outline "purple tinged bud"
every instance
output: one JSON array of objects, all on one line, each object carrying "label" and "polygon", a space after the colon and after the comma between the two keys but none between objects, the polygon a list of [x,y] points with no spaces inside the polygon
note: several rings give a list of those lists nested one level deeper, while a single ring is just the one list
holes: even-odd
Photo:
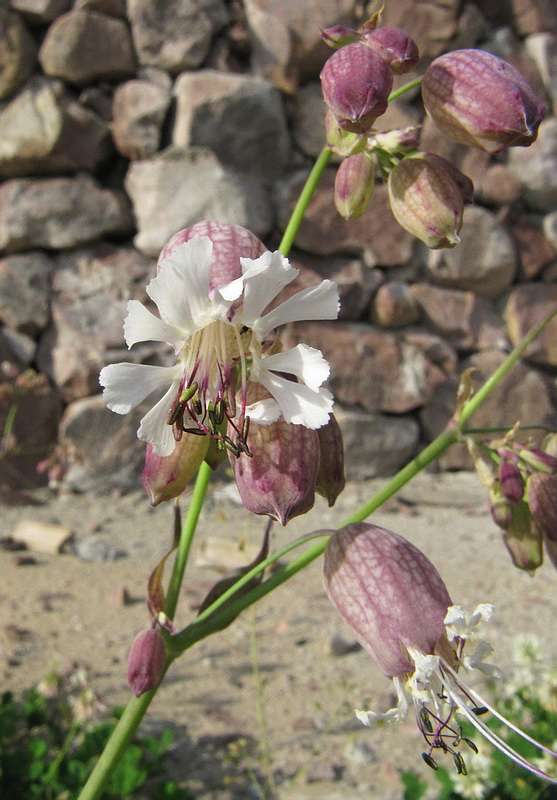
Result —
[{"label": "purple tinged bud", "polygon": [[349,156],[340,165],[337,171],[335,181],[335,206],[340,215],[346,219],[357,219],[364,213],[373,192],[375,180],[375,165],[373,157],[368,153],[364,152]]},{"label": "purple tinged bud", "polygon": [[473,188],[470,180],[453,166],[440,157],[427,153],[419,153],[402,160],[394,167],[389,176],[388,185],[389,199],[392,212],[399,224],[431,249],[454,247],[459,241],[458,234],[462,225],[464,206],[469,199]]},{"label": "purple tinged bud", "polygon": [[438,572],[426,556],[412,544],[397,534],[377,526],[364,523],[355,523],[333,533],[326,548],[324,560],[324,583],[329,599],[354,632],[358,640],[371,655],[387,678],[414,672],[414,668],[404,653],[404,647],[412,647],[426,654],[434,653],[436,646],[444,636],[444,619],[448,608],[452,603],[447,590]]},{"label": "purple tinged bud", "polygon": [[383,26],[371,31],[365,32],[363,42],[386,61],[394,74],[405,74],[415,67],[419,61],[419,51],[417,45],[406,31],[400,28],[391,26]]},{"label": "purple tinged bud", "polygon": [[320,450],[320,459],[316,482],[316,490],[319,494],[327,499],[329,506],[333,506],[337,498],[343,490],[345,485],[344,464],[344,452],[342,435],[340,427],[335,417],[331,414],[328,424],[317,430]]},{"label": "purple tinged bud", "polygon": [[134,695],[138,697],[157,686],[163,674],[166,657],[166,651],[163,636],[157,627],[140,632],[133,641],[128,656],[128,684]]},{"label": "purple tinged bud", "polygon": [[538,527],[546,539],[557,545],[557,475],[540,472],[536,472],[529,476],[527,483],[527,499],[530,511]]},{"label": "purple tinged bud", "polygon": [[142,476],[142,483],[150,498],[151,505],[156,506],[164,501],[172,499],[180,495],[197,472],[206,455],[211,441],[211,437],[184,433],[169,456],[159,456],[154,453],[151,445],[147,444],[145,464]]},{"label": "purple tinged bud", "polygon": [[502,493],[506,500],[515,505],[522,500],[524,493],[524,480],[519,468],[514,461],[507,458],[503,458],[500,465],[499,472],[499,480]]},{"label": "purple tinged bud", "polygon": [[489,504],[491,516],[496,525],[504,530],[512,524],[512,505],[502,492],[501,487],[498,480],[493,483],[489,491]]},{"label": "purple tinged bud", "polygon": [[526,463],[530,467],[538,471],[548,473],[557,473],[557,458],[544,451],[537,448],[525,448],[518,451],[518,455],[522,461]]},{"label": "purple tinged bud", "polygon": [[321,73],[322,89],[325,101],[341,128],[357,133],[365,133],[370,130],[376,118],[385,112],[393,83],[393,76],[386,62],[368,47],[359,43],[347,45],[334,53],[325,64]]},{"label": "purple tinged bud", "polygon": [[357,30],[341,25],[336,25],[324,29],[320,29],[320,33],[323,40],[327,45],[333,49],[338,49],[346,45],[360,41],[361,35]]},{"label": "purple tinged bud", "polygon": [[401,129],[395,129],[388,131],[374,133],[370,140],[371,144],[391,154],[403,154],[417,150],[419,143],[419,128],[416,126],[411,126]]},{"label": "purple tinged bud", "polygon": [[546,110],[525,79],[514,67],[492,54],[476,49],[465,49],[450,52],[434,60],[425,73],[422,85],[422,95],[425,108],[440,130],[457,141],[495,154],[511,146],[529,146],[537,137],[538,128],[545,115]]},{"label": "purple tinged bud", "polygon": [[503,540],[515,567],[525,571],[532,572],[541,565],[543,558],[543,545],[541,533],[529,509],[527,502],[523,501],[511,507],[512,515],[510,524],[506,526],[503,535]]}]

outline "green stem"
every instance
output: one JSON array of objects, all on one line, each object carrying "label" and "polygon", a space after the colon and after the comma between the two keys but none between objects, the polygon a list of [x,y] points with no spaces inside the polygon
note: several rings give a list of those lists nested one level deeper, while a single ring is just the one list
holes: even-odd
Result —
[{"label": "green stem", "polygon": [[203,505],[212,471],[207,463],[203,462],[198,472],[197,478],[185,521],[182,530],[171,576],[169,582],[165,606],[165,612],[169,619],[174,619],[184,574],[190,550],[197,524]]},{"label": "green stem", "polygon": [[66,736],[59,752],[57,756],[50,766],[45,776],[44,780],[47,784],[55,779],[61,764],[66,756],[75,737],[80,728],[80,724],[76,722],[73,722]]},{"label": "green stem", "polygon": [[118,764],[135,733],[156,691],[154,688],[140,697],[131,699],[118,722],[105,747],[77,800],[97,800],[101,795],[106,783]]},{"label": "green stem", "polygon": [[288,256],[294,240],[297,234],[303,218],[312,197],[325,169],[329,163],[332,156],[332,151],[326,147],[322,151],[316,161],[308,177],[297,202],[278,248],[283,255]]},{"label": "green stem", "polygon": [[389,95],[388,102],[391,102],[410,90],[420,85],[423,81],[423,77],[419,77],[404,85],[395,90]]}]

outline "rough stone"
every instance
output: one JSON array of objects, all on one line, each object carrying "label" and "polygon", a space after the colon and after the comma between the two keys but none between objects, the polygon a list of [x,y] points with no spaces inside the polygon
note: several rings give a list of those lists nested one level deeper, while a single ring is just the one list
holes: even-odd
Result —
[{"label": "rough stone", "polygon": [[135,71],[135,59],[130,31],[125,21],[93,11],[83,10],[73,10],[58,18],[49,28],[39,52],[39,59],[44,72],[48,75],[61,78],[80,87],[99,80],[113,80],[131,77]]},{"label": "rough stone", "polygon": [[130,23],[136,52],[141,65],[158,67],[175,75],[184,70],[198,67],[205,59],[208,54],[212,38],[228,23],[228,14],[223,0],[167,0],[162,6],[159,0],[128,0],[128,16]]},{"label": "rough stone", "polygon": [[518,254],[520,267],[520,279],[528,281],[534,279],[547,267],[554,262],[557,257],[557,250],[546,237],[542,229],[526,215],[522,215],[511,224],[511,233],[515,243]]},{"label": "rough stone", "polygon": [[518,33],[522,36],[542,31],[552,31],[557,33],[557,9],[554,4],[553,0],[511,0],[511,4],[514,26]]},{"label": "rough stone", "polygon": [[[532,328],[551,313],[557,311],[557,284],[537,283],[524,283],[514,288],[510,294],[505,309],[505,317],[509,337],[513,345],[517,345]],[[557,318],[554,318],[528,348],[525,353],[524,358],[538,365],[553,368],[557,366]]]},{"label": "rough stone", "polygon": [[320,154],[325,144],[325,123],[326,107],[324,103],[320,82],[310,82],[299,89],[293,97],[291,119],[292,133],[294,141],[301,151],[308,156],[315,158]]},{"label": "rough stone", "polygon": [[157,256],[168,239],[179,230],[204,219],[213,219],[240,224],[262,238],[269,232],[273,223],[271,201],[267,191],[256,179],[225,170],[210,151],[193,148],[189,149],[169,148],[151,159],[132,162],[124,183],[133,203],[139,231],[134,241],[137,248],[147,255]]},{"label": "rough stone", "polygon": [[422,309],[423,319],[428,321],[436,333],[444,338],[452,345],[459,350],[503,349],[506,344],[506,335],[503,323],[490,301],[471,292],[441,288],[418,282],[410,287],[411,293]]},{"label": "rough stone", "polygon": [[75,462],[70,467],[63,481],[64,488],[75,491],[93,491],[101,493],[117,489],[128,491],[138,488],[145,455],[145,444],[137,439],[136,432],[141,418],[147,411],[145,405],[123,416],[115,414],[108,410],[101,396],[97,395],[74,401],[66,408],[60,427],[62,439],[75,448]]},{"label": "rough stone", "polygon": [[546,118],[539,127],[538,139],[528,148],[511,148],[509,152],[509,165],[522,182],[523,186],[523,196],[530,208],[536,211],[547,212],[553,211],[557,205],[557,118]]},{"label": "rough stone", "polygon": [[122,18],[126,18],[126,0],[74,0],[74,9],[82,9],[96,11],[103,14]]},{"label": "rough stone", "polygon": [[420,433],[417,420],[411,416],[392,417],[381,414],[371,414],[355,409],[349,409],[335,404],[335,416],[341,427],[345,451],[350,457],[346,459],[345,468],[346,478],[350,481],[364,481],[375,477],[393,475],[415,455],[418,444]]},{"label": "rough stone", "polygon": [[29,336],[13,330],[7,327],[2,327],[0,330],[0,363],[7,362],[14,364],[18,368],[29,367],[34,360],[37,348],[36,342]]},{"label": "rough stone", "polygon": [[430,279],[434,283],[444,287],[472,291],[481,296],[491,298],[497,298],[512,284],[516,271],[516,256],[513,240],[494,214],[487,210],[478,206],[472,206],[465,210],[463,226],[460,235],[461,242],[456,248],[430,251],[427,265]]},{"label": "rough stone", "polygon": [[544,235],[553,247],[557,250],[557,210],[544,216],[543,223],[543,227]]},{"label": "rough stone", "polygon": [[159,148],[162,128],[171,98],[168,90],[146,80],[133,80],[120,85],[115,92],[112,110],[113,116],[112,135],[119,153],[132,160],[145,158],[157,152]]},{"label": "rough stone", "polygon": [[280,92],[268,82],[256,77],[228,74],[209,69],[180,75],[175,84],[176,110],[172,136],[173,144],[180,147],[203,146],[212,150],[224,166],[270,181],[282,174],[288,162],[290,150],[290,139]]},{"label": "rough stone", "polygon": [[[434,58],[447,48],[449,42],[457,32],[457,21],[461,5],[455,0],[446,0],[442,3],[438,3],[433,0],[417,3],[412,0],[398,0],[398,2],[386,4],[381,17],[381,25],[391,25],[403,28],[411,32],[412,37],[418,46],[422,58]],[[366,9],[366,13],[370,15],[380,10],[383,0],[373,0]]]},{"label": "rough stone", "polygon": [[14,93],[31,75],[36,61],[36,46],[33,38],[18,15],[2,7],[0,11],[0,102]]},{"label": "rough stone", "polygon": [[43,24],[48,24],[67,11],[68,11],[71,5],[71,0],[10,0],[11,7],[20,13],[34,23]]},{"label": "rough stone", "polygon": [[308,0],[304,3],[294,0],[245,0],[244,5],[252,45],[252,68],[255,73],[271,82],[280,89],[290,93],[294,92],[298,84],[317,77],[326,59],[331,55],[331,51],[321,40],[319,30],[335,24],[353,25],[355,20],[354,13],[357,4],[352,0]]},{"label": "rough stone", "polygon": [[[546,28],[543,33],[536,33],[528,36],[525,42],[527,52],[535,63],[542,79],[546,90],[553,102],[554,107],[557,107],[557,22],[556,20],[555,33],[548,33]],[[557,20],[557,11],[555,16]]]},{"label": "rough stone", "polygon": [[351,406],[357,405],[368,412],[401,414],[419,407],[428,401],[445,379],[445,374],[440,366],[429,358],[419,344],[367,324],[329,323],[308,322],[288,326],[286,340],[290,343],[304,342],[321,350],[331,365],[330,389],[339,403]]},{"label": "rough stone", "polygon": [[30,251],[23,254],[9,256],[0,260],[0,320],[11,329],[33,336],[45,328],[49,319],[50,279],[53,269],[53,260],[41,251]]},{"label": "rough stone", "polygon": [[82,174],[74,178],[14,179],[0,185],[0,248],[8,252],[13,252],[41,247],[59,249],[69,248],[106,236],[124,236],[132,231],[130,212],[124,197],[121,193],[102,188],[88,175]]},{"label": "rough stone", "polygon": [[[351,253],[362,256],[369,266],[392,267],[408,263],[412,255],[415,240],[396,223],[389,206],[387,191],[383,185],[376,186],[368,208],[360,218],[346,221],[339,215],[334,203],[334,190],[335,170],[327,168],[309,205],[296,239],[297,245],[311,253],[326,256]],[[282,182],[277,192],[278,223],[284,229],[308,173],[297,173],[292,179]]]},{"label": "rough stone", "polygon": [[511,204],[515,202],[519,199],[522,188],[521,182],[515,174],[510,170],[506,164],[493,164],[486,169],[481,177],[475,183],[475,194],[481,202],[490,205],[500,205]]},{"label": "rough stone", "polygon": [[16,177],[39,173],[73,172],[81,170],[94,170],[112,151],[109,128],[105,121],[72,99],[65,91],[61,82],[35,76],[0,112],[0,177]]},{"label": "rough stone", "polygon": [[370,318],[372,322],[386,328],[396,328],[415,323],[419,320],[421,313],[418,303],[410,291],[408,284],[400,281],[390,281],[380,286],[376,294],[371,309]]}]

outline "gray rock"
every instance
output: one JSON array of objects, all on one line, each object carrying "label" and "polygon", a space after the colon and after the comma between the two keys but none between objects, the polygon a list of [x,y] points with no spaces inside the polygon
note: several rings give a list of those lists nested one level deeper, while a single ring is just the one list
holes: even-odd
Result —
[{"label": "gray rock", "polygon": [[522,36],[542,31],[551,31],[557,33],[557,9],[554,4],[553,0],[512,0],[511,4],[513,15],[512,23],[515,30]]},{"label": "gray rock", "polygon": [[50,23],[62,14],[69,10],[71,4],[71,0],[10,0],[11,7],[19,12],[32,22],[41,24]]},{"label": "gray rock", "polygon": [[543,220],[543,230],[546,237],[549,242],[557,249],[557,211],[555,211],[546,215]]},{"label": "gray rock", "polygon": [[407,283],[399,281],[389,281],[380,287],[375,295],[371,309],[370,320],[376,324],[386,328],[396,328],[415,323],[419,320],[421,314],[419,305],[413,296]]},{"label": "gray rock", "polygon": [[133,80],[120,85],[115,92],[112,111],[113,115],[112,135],[117,148],[121,154],[132,160],[145,158],[157,152],[159,148],[163,123],[170,103],[170,91],[145,80]]},{"label": "gray rock", "polygon": [[49,28],[39,53],[39,59],[44,72],[48,75],[61,78],[73,84],[83,86],[98,80],[127,78],[134,74],[136,66],[130,31],[124,20],[87,10],[74,10],[58,18]]},{"label": "gray rock", "polygon": [[[557,311],[557,285],[542,283],[525,283],[514,288],[508,298],[505,308],[505,318],[511,343],[515,346],[523,339],[526,334],[551,313]],[[557,365],[557,319],[553,319],[529,347],[524,354],[524,358],[538,365],[555,369]]]},{"label": "gray rock", "polygon": [[227,74],[208,69],[180,75],[175,83],[176,111],[172,135],[173,144],[180,147],[203,146],[213,151],[223,165],[269,181],[281,175],[287,165],[290,149],[290,142],[282,100],[279,92],[269,82],[251,76]]},{"label": "gray rock", "polygon": [[520,148],[516,147],[509,150],[509,164],[514,173],[519,177],[523,185],[523,196],[530,208],[536,211],[547,212],[553,211],[557,205],[557,118],[547,118],[541,123],[537,141],[528,148]]},{"label": "gray rock", "polygon": [[71,547],[72,552],[83,561],[88,562],[109,562],[125,556],[125,553],[117,550],[98,536],[91,535],[84,538],[74,540]]},{"label": "gray rock", "polygon": [[100,13],[121,18],[126,18],[126,0],[74,0],[74,9],[83,9],[97,11]]},{"label": "gray rock", "polygon": [[527,37],[525,41],[526,51],[534,61],[537,67],[544,84],[546,90],[553,102],[554,106],[557,106],[557,31],[552,33],[546,31],[533,34]]},{"label": "gray rock", "polygon": [[10,329],[6,327],[0,328],[0,362],[9,362],[16,365],[17,368],[29,367],[35,358],[37,347],[36,342],[29,336]]},{"label": "gray rock", "polygon": [[103,493],[118,489],[125,491],[130,491],[138,488],[145,455],[145,444],[137,439],[136,432],[141,418],[148,409],[142,405],[142,410],[135,410],[126,415],[119,415],[109,411],[100,395],[73,401],[66,409],[61,424],[61,439],[75,448],[76,459],[65,476],[63,483],[64,488],[78,492],[92,491]]},{"label": "gray rock", "polygon": [[[85,298],[99,293],[110,292],[117,301],[134,298],[143,300],[146,296],[144,289],[149,280],[155,275],[155,261],[149,259],[130,246],[118,247],[104,242],[96,245],[58,253],[55,262],[55,269],[52,279],[52,289],[56,296],[61,298],[65,306],[79,298]],[[123,345],[123,337],[118,342]]]},{"label": "gray rock", "polygon": [[163,5],[157,0],[128,0],[127,9],[135,47],[139,62],[143,66],[154,66],[174,74],[197,67],[206,59],[213,36],[224,27],[228,21],[228,15],[225,4],[220,0],[167,0]]},{"label": "gray rock", "polygon": [[342,430],[345,452],[350,455],[345,462],[345,470],[347,481],[361,481],[376,477],[384,477],[393,475],[415,455],[420,437],[420,429],[416,419],[409,416],[392,417],[381,414],[371,414],[358,410],[341,407],[337,404],[335,408],[335,416]]},{"label": "gray rock", "polygon": [[129,207],[122,193],[100,188],[90,175],[82,174],[74,178],[15,179],[0,184],[0,248],[12,252],[41,247],[59,249],[71,248],[104,236],[122,236],[132,232],[132,224]]},{"label": "gray rock", "polygon": [[94,170],[112,151],[109,128],[105,121],[70,97],[59,82],[37,76],[29,81],[21,91],[0,112],[0,177],[15,177],[38,173],[74,172],[81,170]]},{"label": "gray rock", "polygon": [[50,280],[53,269],[53,260],[41,251],[30,251],[23,254],[9,256],[0,260],[0,320],[11,329],[33,336],[46,327],[49,318]]},{"label": "gray rock", "polygon": [[134,241],[137,248],[147,255],[157,256],[168,239],[179,230],[204,219],[217,219],[224,222],[232,222],[246,227],[259,237],[264,237],[269,231],[273,224],[271,201],[267,192],[259,182],[247,176],[240,176],[224,169],[210,151],[193,148],[189,149],[169,148],[151,159],[138,161],[131,164],[125,180],[126,189],[132,200],[139,231]]},{"label": "gray rock", "polygon": [[2,7],[0,11],[0,100],[4,100],[16,91],[31,75],[36,61],[36,46],[33,38],[18,15]]},{"label": "gray rock", "polygon": [[325,121],[326,107],[324,103],[320,82],[311,82],[299,88],[292,99],[292,108],[291,121],[293,138],[296,144],[304,154],[315,158],[319,155],[325,144]]},{"label": "gray rock", "polygon": [[490,298],[497,298],[512,284],[516,271],[516,254],[513,240],[504,227],[493,213],[477,205],[465,210],[463,227],[460,233],[460,243],[457,247],[450,249],[433,250],[429,252],[427,266],[429,275],[433,283],[449,288],[472,291],[478,295]]}]

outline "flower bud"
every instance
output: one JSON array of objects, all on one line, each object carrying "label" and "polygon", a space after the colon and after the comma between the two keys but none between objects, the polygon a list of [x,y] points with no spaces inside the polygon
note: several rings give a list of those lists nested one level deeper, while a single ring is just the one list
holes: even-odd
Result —
[{"label": "flower bud", "polygon": [[527,483],[527,499],[530,511],[538,527],[546,539],[557,544],[557,475],[540,472],[536,472],[529,476]]},{"label": "flower bud", "polygon": [[327,45],[333,49],[338,49],[346,45],[360,41],[361,37],[360,33],[354,29],[340,25],[336,25],[324,29],[320,29],[320,33],[323,40]]},{"label": "flower bud", "polygon": [[333,533],[326,548],[324,560],[324,583],[329,599],[354,632],[358,640],[371,655],[386,676],[391,677],[413,672],[414,668],[405,654],[404,647],[411,647],[427,654],[434,653],[436,645],[444,635],[444,620],[448,607],[452,605],[448,592],[437,570],[424,554],[404,538],[388,530],[365,523],[355,523],[347,526]]},{"label": "flower bud", "polygon": [[166,657],[166,651],[163,636],[157,627],[140,632],[133,641],[128,657],[128,683],[131,690],[137,698],[147,691],[156,688],[163,673]]},{"label": "flower bud", "polygon": [[364,152],[349,156],[340,165],[337,171],[335,181],[335,206],[340,215],[346,219],[355,219],[360,217],[366,209],[374,189],[375,175],[375,165],[370,153]]},{"label": "flower bud", "polygon": [[407,32],[401,28],[390,26],[383,26],[371,31],[364,32],[363,42],[386,61],[394,74],[404,74],[410,71],[419,62],[419,52],[416,44]]},{"label": "flower bud", "polygon": [[316,483],[316,490],[319,494],[327,499],[329,506],[333,506],[337,498],[343,490],[345,485],[344,466],[344,450],[341,429],[335,417],[332,413],[327,424],[317,430],[320,450],[320,457]]},{"label": "flower bud", "polygon": [[503,456],[499,468],[499,480],[502,493],[506,499],[513,505],[515,505],[522,500],[524,493],[524,480],[522,474],[515,461],[510,457]]},{"label": "flower bud", "polygon": [[211,440],[209,436],[184,433],[169,456],[158,456],[153,451],[152,444],[147,444],[144,469],[142,475],[142,485],[149,494],[151,505],[156,506],[164,501],[172,499],[180,495],[197,472],[207,453]]},{"label": "flower bud", "polygon": [[504,495],[501,489],[499,480],[496,480],[489,489],[489,505],[491,516],[497,526],[505,530],[512,524],[512,504]]},{"label": "flower bud", "polygon": [[344,158],[363,151],[366,145],[366,135],[352,132],[342,129],[337,121],[329,109],[327,109],[325,120],[325,127],[326,141],[329,148],[338,155]]},{"label": "flower bud", "polygon": [[529,447],[527,448],[523,448],[518,451],[518,456],[531,468],[537,471],[548,473],[557,473],[557,458],[549,453],[537,448]]},{"label": "flower bud", "polygon": [[321,73],[322,89],[325,101],[341,128],[357,133],[364,133],[370,130],[376,118],[385,112],[393,82],[393,76],[386,62],[369,48],[359,43],[347,45],[334,53],[325,64]]},{"label": "flower bud", "polygon": [[392,154],[405,154],[417,150],[419,143],[419,129],[416,125],[400,129],[395,129],[383,132],[376,132],[368,139],[371,145]]},{"label": "flower bud", "polygon": [[527,146],[536,140],[539,125],[545,114],[545,108],[522,75],[512,66],[498,57],[484,51],[475,49],[465,49],[450,52],[435,59],[425,73],[422,85],[422,95],[425,108],[440,130],[457,141],[495,154],[511,146]]},{"label": "flower bud", "polygon": [[455,175],[455,168],[443,159],[428,153],[419,153],[402,160],[394,167],[389,176],[388,185],[389,198],[392,211],[399,224],[431,249],[454,247],[459,241],[458,234],[462,225],[464,205],[471,192],[469,179],[457,170],[458,180]]},{"label": "flower bud", "polygon": [[493,451],[485,445],[469,437],[466,442],[469,453],[472,459],[479,478],[484,487],[491,489],[496,483],[499,490],[497,475],[497,466],[493,457]]},{"label": "flower bud", "polygon": [[541,565],[543,558],[542,537],[526,502],[522,501],[512,507],[512,518],[510,524],[506,526],[503,535],[503,540],[515,567],[526,571],[531,572]]}]

